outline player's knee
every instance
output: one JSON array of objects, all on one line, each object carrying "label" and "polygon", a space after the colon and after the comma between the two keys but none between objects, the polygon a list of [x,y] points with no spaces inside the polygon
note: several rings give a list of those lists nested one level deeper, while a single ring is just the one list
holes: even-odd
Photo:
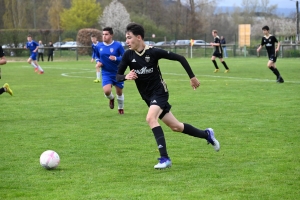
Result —
[{"label": "player's knee", "polygon": [[146,119],[147,124],[148,123],[150,127],[157,123],[158,120],[154,117],[151,116],[147,116]]},{"label": "player's knee", "polygon": [[175,125],[170,125],[172,126],[169,126],[172,131],[177,132],[181,132],[181,131],[180,127]]}]

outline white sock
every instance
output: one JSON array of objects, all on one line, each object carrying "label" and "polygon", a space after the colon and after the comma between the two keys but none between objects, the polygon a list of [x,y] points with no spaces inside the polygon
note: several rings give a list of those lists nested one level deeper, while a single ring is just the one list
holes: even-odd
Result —
[{"label": "white sock", "polygon": [[124,94],[123,94],[120,96],[117,95],[118,107],[118,109],[123,109],[124,107]]},{"label": "white sock", "polygon": [[41,66],[38,65],[39,70],[42,72],[43,72],[43,68],[42,70]]},{"label": "white sock", "polygon": [[99,81],[100,79],[100,72],[96,72],[96,76]]},{"label": "white sock", "polygon": [[32,60],[31,64],[34,68],[38,68],[37,67],[33,61]]},{"label": "white sock", "polygon": [[110,100],[114,99],[114,96],[112,92],[111,92],[109,96],[107,96],[104,94],[106,98],[110,99]]}]

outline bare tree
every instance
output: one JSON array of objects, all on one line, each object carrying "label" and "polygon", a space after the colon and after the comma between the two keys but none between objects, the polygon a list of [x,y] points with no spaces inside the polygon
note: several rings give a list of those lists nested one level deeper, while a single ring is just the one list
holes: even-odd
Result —
[{"label": "bare tree", "polygon": [[99,23],[102,28],[106,27],[108,26],[113,28],[114,30],[114,34],[118,37],[124,36],[125,34],[125,30],[128,23],[130,23],[130,16],[126,9],[122,3],[118,2],[118,0],[114,0],[104,9],[102,17],[99,18]]}]

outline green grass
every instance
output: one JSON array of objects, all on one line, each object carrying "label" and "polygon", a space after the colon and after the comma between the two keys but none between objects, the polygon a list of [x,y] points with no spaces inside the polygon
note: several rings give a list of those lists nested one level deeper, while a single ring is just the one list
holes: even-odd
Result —
[{"label": "green grass", "polygon": [[[101,84],[92,83],[95,77],[94,65],[88,61],[54,62],[40,62],[45,71],[44,75],[35,74],[32,67],[25,62],[10,62],[2,67],[1,84],[8,82],[15,93],[13,97],[7,94],[1,95],[0,142],[1,151],[0,158],[0,199],[102,199],[113,200],[194,199],[223,200],[248,199],[300,199],[300,160],[299,155],[300,147],[299,104],[300,100],[299,59],[278,59],[277,66],[286,82],[282,84],[275,83],[275,76],[266,66],[267,58],[230,58],[225,60],[231,70],[227,75],[223,73],[223,67],[218,60],[221,71],[216,74],[212,73],[214,69],[212,62],[208,59],[189,59],[194,72],[201,82],[201,87],[195,91],[190,87],[188,76],[178,63],[170,61],[160,61],[161,70],[170,90],[170,100],[172,111],[179,120],[203,129],[213,127],[222,149],[217,153],[203,140],[173,132],[163,124],[169,152],[173,162],[172,168],[158,171],[153,169],[159,156],[153,135],[145,120],[147,107],[141,99],[133,82],[125,82],[125,115],[119,116],[116,109],[112,110],[108,108],[108,101],[103,95]],[[39,157],[44,150],[53,149],[61,156],[61,163],[57,169],[48,171],[39,166]]]}]

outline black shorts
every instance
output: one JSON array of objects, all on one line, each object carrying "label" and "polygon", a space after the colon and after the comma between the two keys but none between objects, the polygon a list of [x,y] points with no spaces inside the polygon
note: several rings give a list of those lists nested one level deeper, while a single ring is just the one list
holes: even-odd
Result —
[{"label": "black shorts", "polygon": [[164,111],[160,114],[159,119],[162,119],[165,115],[166,114],[170,111],[171,107],[171,106],[168,102],[169,97],[169,93],[161,89],[162,90],[157,91],[150,97],[144,98],[144,100],[148,106],[149,108],[152,105],[156,105],[160,107],[160,108]]},{"label": "black shorts", "polygon": [[223,58],[223,54],[217,51],[214,51],[213,56],[220,58]]},{"label": "black shorts", "polygon": [[269,60],[275,63],[277,59],[277,56],[273,54],[269,56]]}]

